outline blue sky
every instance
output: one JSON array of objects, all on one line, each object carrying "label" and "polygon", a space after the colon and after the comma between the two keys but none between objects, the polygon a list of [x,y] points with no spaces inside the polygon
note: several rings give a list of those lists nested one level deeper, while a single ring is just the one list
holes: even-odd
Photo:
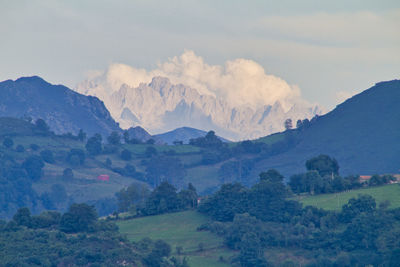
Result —
[{"label": "blue sky", "polygon": [[74,87],[92,70],[103,70],[113,63],[123,63],[137,68],[154,69],[159,63],[180,55],[186,50],[191,50],[211,65],[223,65],[226,61],[242,58],[253,60],[262,66],[267,74],[277,76],[299,87],[304,98],[331,108],[344,98],[369,87],[379,81],[400,78],[400,1],[204,1],[183,0],[179,1],[154,1],[150,0],[128,1],[65,1],[43,0],[15,1],[1,0],[0,5],[0,80],[11,79],[28,75],[39,75],[51,82]]}]

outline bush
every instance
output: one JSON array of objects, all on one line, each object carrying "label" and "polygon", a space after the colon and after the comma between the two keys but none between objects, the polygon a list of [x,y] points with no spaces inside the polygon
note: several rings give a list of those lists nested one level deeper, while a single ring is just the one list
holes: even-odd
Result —
[{"label": "bush", "polygon": [[34,151],[40,150],[39,149],[40,147],[36,144],[30,144],[30,148]]},{"label": "bush", "polygon": [[20,145],[19,144],[16,148],[16,151],[20,153],[24,152],[25,150],[24,146]]},{"label": "bush", "polygon": [[85,157],[85,152],[81,149],[71,149],[67,157],[67,162],[74,166],[83,165],[85,161],[86,155]]}]

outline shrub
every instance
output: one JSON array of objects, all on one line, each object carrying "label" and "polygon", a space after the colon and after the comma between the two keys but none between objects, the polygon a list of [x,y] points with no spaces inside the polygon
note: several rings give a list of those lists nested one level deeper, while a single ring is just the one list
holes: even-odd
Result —
[{"label": "shrub", "polygon": [[25,150],[24,146],[20,145],[19,144],[16,148],[16,151],[20,153],[24,152]]}]

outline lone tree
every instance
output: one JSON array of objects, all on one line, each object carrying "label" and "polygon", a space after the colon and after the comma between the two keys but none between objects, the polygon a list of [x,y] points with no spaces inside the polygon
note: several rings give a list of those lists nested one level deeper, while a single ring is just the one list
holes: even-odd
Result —
[{"label": "lone tree", "polygon": [[112,145],[119,145],[121,142],[121,137],[119,133],[115,131],[113,131],[107,139],[108,143]]},{"label": "lone tree", "polygon": [[318,172],[320,176],[332,175],[338,175],[339,173],[339,165],[336,159],[332,158],[327,155],[320,155],[318,156],[310,159],[306,161],[306,167],[308,171],[310,171],[314,170]]},{"label": "lone tree", "polygon": [[42,119],[37,119],[35,123],[37,130],[41,131],[39,132],[47,133],[51,130],[50,129],[46,122]]},{"label": "lone tree", "polygon": [[292,121],[293,120],[289,118],[285,120],[284,125],[286,130],[289,130],[293,128]]},{"label": "lone tree", "polygon": [[101,135],[97,134],[96,133],[93,137],[89,138],[85,146],[86,150],[88,151],[90,155],[97,155],[101,153],[102,151],[102,142]]}]

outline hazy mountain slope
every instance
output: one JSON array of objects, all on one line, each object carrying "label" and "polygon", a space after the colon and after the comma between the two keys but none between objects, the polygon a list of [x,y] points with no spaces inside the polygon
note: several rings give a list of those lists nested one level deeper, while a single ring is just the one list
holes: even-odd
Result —
[{"label": "hazy mountain slope", "polygon": [[[207,133],[206,131],[200,130],[194,128],[188,127],[183,127],[175,129],[175,130],[160,134],[153,136],[161,140],[168,144],[173,144],[174,141],[181,141],[185,144],[189,143],[190,139],[192,139],[200,137],[204,137]],[[219,138],[225,142],[229,142],[229,141],[223,138]]]},{"label": "hazy mountain slope", "polygon": [[149,84],[142,83],[137,87],[131,87],[125,84],[116,89],[114,84],[104,79],[83,82],[75,89],[79,92],[88,95],[93,95],[102,99],[114,118],[118,121],[123,128],[127,128],[139,125],[148,130],[153,134],[161,133],[182,127],[191,127],[207,131],[214,130],[218,135],[232,140],[251,139],[282,130],[285,119],[290,118],[294,121],[298,119],[310,118],[317,114],[321,114],[320,108],[306,103],[300,99],[292,106],[284,108],[278,100],[272,105],[265,105],[257,106],[245,105],[237,106],[222,98],[207,94],[202,94],[194,88],[181,84],[172,84],[168,78],[160,77],[154,77]]},{"label": "hazy mountain slope", "polygon": [[268,158],[258,163],[253,172],[272,167],[276,168],[288,175],[304,170],[304,164],[307,158],[323,153],[330,155],[336,158],[341,166],[340,170],[342,174],[400,173],[400,104],[400,80],[379,83],[364,92],[354,96],[338,106],[332,111],[325,115],[320,117],[308,128],[296,131],[295,135],[299,142],[294,148],[289,151],[273,157]]},{"label": "hazy mountain slope", "polygon": [[64,86],[60,85],[53,85],[36,76],[32,77],[24,77],[14,81],[10,80],[4,81],[0,83],[0,116],[17,117],[30,117],[33,119],[41,118],[45,120],[52,130],[57,133],[77,133],[81,128],[90,135],[96,133],[100,133],[106,136],[112,131],[121,131],[118,125],[112,118],[102,102],[98,98],[90,96],[85,96],[75,92]]}]

